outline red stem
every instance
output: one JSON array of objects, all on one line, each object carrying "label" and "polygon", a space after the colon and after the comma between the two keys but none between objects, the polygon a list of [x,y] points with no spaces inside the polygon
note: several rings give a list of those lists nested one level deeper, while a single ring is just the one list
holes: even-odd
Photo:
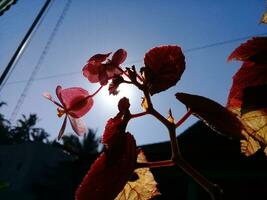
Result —
[{"label": "red stem", "polygon": [[136,164],[136,168],[154,168],[165,167],[177,165],[171,160],[165,160],[163,161],[150,162],[142,163],[138,163]]},{"label": "red stem", "polygon": [[189,109],[185,115],[177,122],[175,126],[176,128],[180,126],[182,123],[186,121],[186,120],[192,113],[191,109]]},{"label": "red stem", "polygon": [[140,117],[145,115],[149,113],[146,111],[145,112],[137,113],[138,114],[133,114],[131,115],[131,119]]},{"label": "red stem", "polygon": [[[116,68],[118,69],[125,75],[129,78],[129,76],[126,69],[126,71],[123,70],[119,67]],[[136,74],[139,81],[143,82],[143,78],[137,73]]]},{"label": "red stem", "polygon": [[103,85],[101,85],[92,95],[88,95],[87,99],[88,98],[91,98],[95,96],[103,87]]}]

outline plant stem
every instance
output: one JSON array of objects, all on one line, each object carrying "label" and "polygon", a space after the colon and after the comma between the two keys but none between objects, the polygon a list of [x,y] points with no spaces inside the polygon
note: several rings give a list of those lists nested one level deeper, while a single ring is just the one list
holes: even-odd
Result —
[{"label": "plant stem", "polygon": [[163,167],[174,166],[177,164],[175,163],[171,160],[164,160],[164,161],[148,162],[142,163],[138,163],[136,164],[136,168],[156,168]]},{"label": "plant stem", "polygon": [[180,126],[183,122],[185,122],[188,117],[192,114],[192,111],[189,109],[185,115],[176,123],[176,128]]},{"label": "plant stem", "polygon": [[131,119],[140,117],[145,115],[148,114],[146,111],[145,112],[137,113],[138,114],[133,114],[131,115]]},{"label": "plant stem", "polygon": [[169,126],[167,127],[168,129],[170,140],[172,152],[172,160],[175,162],[180,159],[182,158],[182,157],[178,143],[176,135],[175,126],[175,124],[172,124],[172,126]]},{"label": "plant stem", "polygon": [[[162,116],[158,111],[154,109],[148,89],[146,85],[146,81],[144,80],[143,88],[140,88],[143,92],[147,102],[147,113],[151,114],[152,115],[165,125],[165,126],[168,130],[170,138],[171,147],[172,153],[172,162],[167,162],[167,163],[167,167],[172,165],[168,165],[169,164],[173,163],[180,168],[196,182],[204,189],[209,193],[212,199],[213,200],[217,200],[221,198],[222,191],[220,187],[217,185],[212,183],[207,179],[203,176],[188,163],[183,159],[178,143],[176,135],[176,128],[182,124],[191,114],[192,113],[189,109],[188,111],[176,124],[172,123]],[[153,167],[153,166],[158,167],[160,167],[162,163],[160,164],[158,163],[162,162],[166,162],[164,161],[160,161],[150,165]],[[145,165],[149,165],[151,164],[142,164]]]},{"label": "plant stem", "polygon": [[133,84],[133,82],[124,80],[123,83],[132,84]]},{"label": "plant stem", "polygon": [[88,98],[94,97],[103,87],[102,84],[92,95],[88,95]]},{"label": "plant stem", "polygon": [[222,194],[223,192],[221,188],[216,184],[211,183],[210,181],[203,176],[197,171],[189,164],[182,158],[179,159],[175,161],[175,162],[177,166],[181,169],[188,175],[204,189],[209,193],[212,199],[213,200],[217,200],[222,198]]}]

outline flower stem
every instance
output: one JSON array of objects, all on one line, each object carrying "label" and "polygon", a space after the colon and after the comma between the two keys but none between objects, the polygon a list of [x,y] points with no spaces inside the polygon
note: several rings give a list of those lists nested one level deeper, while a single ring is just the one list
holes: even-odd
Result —
[{"label": "flower stem", "polygon": [[180,126],[183,122],[185,122],[188,117],[192,114],[192,111],[189,109],[185,115],[177,122],[175,126],[176,128]]},{"label": "flower stem", "polygon": [[221,198],[222,196],[222,192],[221,188],[217,185],[212,183],[207,179],[203,176],[189,164],[183,159],[178,143],[176,135],[176,128],[182,124],[192,113],[191,109],[175,124],[169,121],[156,110],[153,107],[153,106],[149,92],[148,87],[146,84],[145,79],[144,82],[143,87],[137,87],[142,90],[146,99],[147,103],[147,113],[150,114],[156,118],[165,125],[165,126],[168,130],[170,139],[172,154],[172,156],[171,161],[161,161],[149,163],[145,164],[146,163],[140,163],[139,162],[138,167],[154,167],[173,166],[174,162],[176,166],[180,168],[196,182],[204,189],[209,193],[212,199],[213,200],[217,200]]},{"label": "flower stem", "polygon": [[124,80],[123,83],[129,84],[133,84],[133,82]]},{"label": "flower stem", "polygon": [[131,115],[131,119],[140,117],[145,115],[148,114],[146,111],[145,112],[137,113],[138,114],[133,114]]},{"label": "flower stem", "polygon": [[156,168],[163,167],[174,166],[177,164],[175,163],[171,160],[165,160],[163,161],[148,162],[142,163],[138,163],[136,164],[136,168]]},{"label": "flower stem", "polygon": [[95,96],[103,87],[103,85],[101,85],[93,94],[88,96],[88,98],[91,98]]}]

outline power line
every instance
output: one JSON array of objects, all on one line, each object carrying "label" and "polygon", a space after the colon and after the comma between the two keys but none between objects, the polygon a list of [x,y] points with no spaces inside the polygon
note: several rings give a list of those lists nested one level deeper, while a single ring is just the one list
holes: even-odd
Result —
[{"label": "power line", "polygon": [[[222,41],[200,46],[195,47],[186,49],[185,48],[184,52],[193,52],[205,49],[214,47],[223,45],[232,43],[250,38],[252,37],[266,35],[267,33],[266,31],[265,33],[261,33],[254,35],[250,35],[238,38]],[[50,76],[46,76],[34,79],[32,80],[34,81],[51,79],[60,77],[69,76],[80,74],[81,74],[81,71],[76,71],[74,72],[64,73],[52,75]],[[28,81],[29,80],[19,80],[21,81],[16,81],[8,82],[7,85],[24,83]],[[137,59],[139,60],[136,60],[126,63],[127,64],[139,63],[143,61],[144,60]]]},{"label": "power line", "polygon": [[38,72],[52,43],[56,35],[59,28],[63,21],[71,3],[71,0],[68,0],[55,26],[52,31],[44,48],[39,58],[37,63],[34,68],[25,86],[23,91],[20,96],[18,101],[11,115],[10,120],[12,122],[14,121],[20,108],[23,103],[32,84],[34,79]]},{"label": "power line", "polygon": [[47,0],[36,17],[34,21],[23,38],[16,50],[12,56],[9,62],[1,75],[0,80],[0,93],[7,81],[17,64],[23,54],[30,42],[36,31],[39,27],[48,11],[48,10],[51,6],[50,1],[51,3],[51,0]]},{"label": "power line", "polygon": [[[246,39],[253,37],[255,37],[255,35],[249,35],[247,36],[238,38],[227,40],[220,42],[212,43],[210,44],[197,47],[190,48],[185,50],[184,52],[191,52],[199,50],[202,50],[208,48],[219,46],[227,44],[232,43]],[[266,31],[265,33],[262,33],[256,35],[259,36],[266,35],[267,33]]]}]

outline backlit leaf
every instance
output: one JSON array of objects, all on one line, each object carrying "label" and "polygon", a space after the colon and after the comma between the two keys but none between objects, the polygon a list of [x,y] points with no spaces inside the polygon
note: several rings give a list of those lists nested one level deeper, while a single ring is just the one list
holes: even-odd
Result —
[{"label": "backlit leaf", "polygon": [[[138,177],[138,179],[133,181],[128,181],[124,188],[115,199],[116,200],[147,200],[152,199],[160,195],[160,193],[157,189],[157,183],[154,179],[153,175],[150,171],[149,168],[139,168],[134,171],[135,173]],[[138,162],[145,162],[147,161],[143,152],[141,150],[137,157]]]},{"label": "backlit leaf", "polygon": [[146,78],[149,85],[149,91],[151,95],[166,90],[171,87],[175,85],[180,80],[181,76],[185,69],[185,58],[180,47],[178,46],[174,46],[168,45],[170,46],[164,46],[156,47],[147,52],[145,55],[144,61],[145,65],[144,70],[147,74]]},{"label": "backlit leaf", "polygon": [[264,152],[267,153],[266,145],[267,143],[267,72],[267,37],[255,37],[240,46],[229,56],[228,60],[236,59],[237,60],[244,61],[243,64],[233,78],[233,83],[228,97],[228,101],[227,105],[228,109],[237,114],[245,127],[248,133],[245,140],[241,140],[241,151],[248,156],[254,154],[258,149],[263,148]]},{"label": "backlit leaf", "polygon": [[76,191],[75,196],[75,200],[114,200],[114,199],[124,187],[134,170],[136,162],[136,145],[135,140],[131,134],[127,133],[123,133],[121,136],[119,145],[113,146],[104,151],[92,165],[90,169],[84,178],[82,182]]},{"label": "backlit leaf", "polygon": [[266,147],[267,143],[267,108],[265,109],[261,109],[247,112],[243,114],[241,114],[241,110],[237,108],[234,108],[236,109],[230,111],[234,112],[239,115],[241,119],[243,124],[246,128],[247,133],[246,138],[241,140],[241,152],[248,156],[252,155],[257,152],[262,147],[266,155],[267,155]]},{"label": "backlit leaf", "polygon": [[242,99],[243,99],[244,91],[247,87],[251,87],[256,86],[267,84],[267,64],[257,64],[250,62],[244,62],[244,63],[238,71],[233,77],[233,81],[231,89],[229,94],[228,99],[227,107],[241,107]]},{"label": "backlit leaf", "polygon": [[267,10],[263,15],[260,22],[266,24],[267,24]]},{"label": "backlit leaf", "polygon": [[246,133],[246,129],[236,115],[221,105],[214,101],[205,97],[190,94],[182,93],[177,93],[176,96],[177,99],[186,105],[187,109],[189,107],[193,114],[203,121],[210,127],[216,131],[223,134],[228,136],[228,137],[240,139],[245,139]]},{"label": "backlit leaf", "polygon": [[148,105],[147,101],[145,97],[142,97],[141,107],[142,107],[144,111],[147,111]]},{"label": "backlit leaf", "polygon": [[176,122],[175,121],[175,120],[172,114],[171,109],[169,109],[168,116],[167,120],[172,123]]},{"label": "backlit leaf", "polygon": [[241,61],[248,61],[258,63],[267,63],[267,37],[253,37],[253,38],[249,40],[242,44],[232,52],[228,58],[228,61],[234,60],[235,59]]},{"label": "backlit leaf", "polygon": [[241,140],[240,143],[241,153],[245,154],[246,156],[250,156],[257,152],[260,148],[260,144],[255,140],[251,137],[250,138],[249,136],[247,140]]}]

